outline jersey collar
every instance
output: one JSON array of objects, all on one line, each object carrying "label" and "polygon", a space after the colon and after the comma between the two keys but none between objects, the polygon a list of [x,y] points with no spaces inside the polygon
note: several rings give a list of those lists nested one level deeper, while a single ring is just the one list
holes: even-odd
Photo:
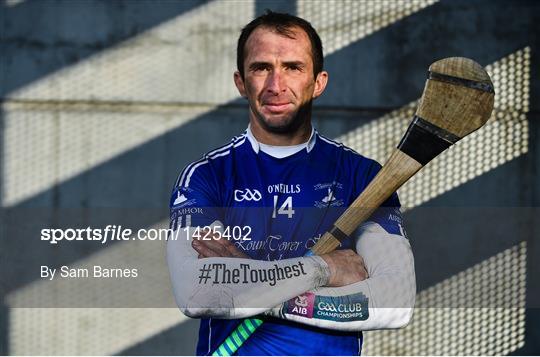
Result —
[{"label": "jersey collar", "polygon": [[[254,151],[254,152],[258,154],[260,150],[260,145],[256,138],[254,137],[250,128],[250,124],[248,124],[248,126],[246,130],[246,135]],[[312,129],[310,137],[307,142],[306,151],[309,153],[313,148],[315,144],[316,140],[316,131],[312,126]]]}]

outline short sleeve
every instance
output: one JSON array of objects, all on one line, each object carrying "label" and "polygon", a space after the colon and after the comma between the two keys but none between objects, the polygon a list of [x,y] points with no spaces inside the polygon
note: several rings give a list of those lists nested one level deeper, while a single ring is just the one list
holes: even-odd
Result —
[{"label": "short sleeve", "polygon": [[222,204],[220,202],[218,183],[209,163],[203,161],[202,163],[188,165],[181,173],[172,191],[169,205],[170,211],[170,227],[173,231],[179,228],[191,226],[208,226],[216,220],[222,220],[223,212]]},{"label": "short sleeve", "polygon": [[[403,226],[403,220],[401,212],[401,205],[398,197],[397,192],[393,192],[391,196],[372,214],[368,221],[379,224],[387,233],[406,236]],[[367,183],[371,182],[375,177],[382,167],[382,166],[373,159],[368,171]]]}]

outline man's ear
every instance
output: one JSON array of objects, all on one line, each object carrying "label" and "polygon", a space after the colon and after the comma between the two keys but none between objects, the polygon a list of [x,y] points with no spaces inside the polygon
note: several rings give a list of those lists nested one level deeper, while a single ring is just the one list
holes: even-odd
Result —
[{"label": "man's ear", "polygon": [[315,80],[315,85],[313,94],[312,98],[314,99],[320,96],[324,91],[326,87],[328,80],[328,73],[325,71],[321,71],[321,72],[317,74],[317,76]]},{"label": "man's ear", "polygon": [[234,81],[237,88],[241,96],[246,98],[247,97],[245,87],[245,85],[241,75],[239,71],[235,71],[234,74]]}]

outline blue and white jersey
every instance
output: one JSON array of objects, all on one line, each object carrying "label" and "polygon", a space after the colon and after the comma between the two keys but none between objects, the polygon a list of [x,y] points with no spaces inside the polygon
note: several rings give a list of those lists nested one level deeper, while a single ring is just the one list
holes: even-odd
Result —
[{"label": "blue and white jersey", "polygon": [[[187,226],[208,226],[217,220],[222,222],[231,239],[241,238],[234,243],[254,260],[278,260],[303,256],[332,225],[340,215],[365,188],[381,168],[377,162],[362,156],[341,144],[324,137],[314,130],[305,148],[287,157],[277,158],[264,152],[248,129],[244,134],[234,138],[229,144],[208,153],[203,158],[188,165],[180,174],[173,190],[170,203],[171,213],[171,227],[175,229]],[[342,332],[308,326],[280,319],[268,319],[248,340],[238,351],[237,355],[354,355],[360,352],[362,337],[360,332]],[[224,319],[201,319],[197,355],[212,354],[241,321]],[[398,199],[396,193],[369,219],[381,225],[388,233],[402,235],[402,225]],[[342,243],[341,249],[354,249],[355,243],[351,240]]]}]

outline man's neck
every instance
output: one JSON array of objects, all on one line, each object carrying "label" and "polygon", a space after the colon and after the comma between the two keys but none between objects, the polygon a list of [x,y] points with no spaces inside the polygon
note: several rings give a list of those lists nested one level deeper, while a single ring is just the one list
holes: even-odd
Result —
[{"label": "man's neck", "polygon": [[256,121],[250,120],[250,129],[253,135],[258,142],[268,145],[279,146],[289,146],[298,145],[304,143],[308,141],[311,135],[312,131],[311,123],[309,121],[299,127],[298,129],[291,133],[273,133],[263,129]]}]

